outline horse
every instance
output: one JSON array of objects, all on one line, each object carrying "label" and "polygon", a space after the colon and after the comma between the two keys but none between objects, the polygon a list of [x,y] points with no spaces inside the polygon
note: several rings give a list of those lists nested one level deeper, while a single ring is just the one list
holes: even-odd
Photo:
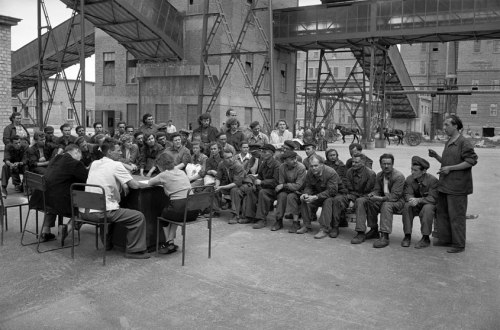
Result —
[{"label": "horse", "polygon": [[342,136],[343,143],[345,143],[345,136],[348,135],[353,135],[354,137],[352,141],[353,144],[356,139],[359,144],[359,139],[358,135],[360,135],[360,130],[357,128],[349,128],[342,126],[337,125],[336,127],[335,125],[335,130],[338,130]]},{"label": "horse", "polygon": [[390,138],[392,137],[396,137],[398,142],[398,144],[396,145],[403,144],[404,144],[403,140],[404,136],[404,131],[403,131],[399,129],[389,129],[385,128],[384,131],[384,139],[388,141],[388,142],[390,146]]}]

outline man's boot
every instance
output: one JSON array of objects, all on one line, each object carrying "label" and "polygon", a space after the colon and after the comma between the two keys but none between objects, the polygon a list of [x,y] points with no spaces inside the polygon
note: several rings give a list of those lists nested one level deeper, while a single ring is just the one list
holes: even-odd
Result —
[{"label": "man's boot", "polygon": [[312,229],[305,226],[307,225],[303,225],[303,226],[295,232],[298,234],[304,234]]},{"label": "man's boot", "polygon": [[389,245],[389,234],[387,233],[381,233],[381,235],[379,239],[374,242],[373,247],[376,248],[383,248]]},{"label": "man's boot", "polygon": [[331,238],[335,238],[338,237],[339,233],[339,228],[337,227],[333,227],[329,233],[329,235]]},{"label": "man's boot", "polygon": [[366,235],[366,240],[373,239],[378,239],[380,237],[379,234],[378,229],[378,225],[375,226],[370,228],[370,229]]},{"label": "man's boot", "polygon": [[409,247],[411,243],[411,234],[405,234],[405,236],[401,243],[401,246],[404,247]]},{"label": "man's boot", "polygon": [[351,244],[360,244],[365,241],[366,237],[365,233],[363,232],[358,231],[356,236],[351,240]]},{"label": "man's boot", "polygon": [[299,221],[293,221],[292,226],[290,228],[288,232],[291,233],[295,233],[300,229],[300,225]]},{"label": "man's boot", "polygon": [[264,220],[259,220],[251,227],[254,229],[260,229],[266,227],[266,221]]},{"label": "man's boot", "polygon": [[417,243],[414,248],[418,249],[425,248],[429,246],[430,246],[430,239],[428,235],[424,235],[420,241],[418,242]]},{"label": "man's boot", "polygon": [[274,224],[271,229],[271,231],[275,231],[279,230],[283,228],[283,220],[281,219],[276,219],[275,223]]}]

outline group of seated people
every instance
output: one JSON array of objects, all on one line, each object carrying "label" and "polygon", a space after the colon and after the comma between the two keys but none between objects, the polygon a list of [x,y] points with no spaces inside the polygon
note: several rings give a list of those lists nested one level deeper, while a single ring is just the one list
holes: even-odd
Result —
[{"label": "group of seated people", "polygon": [[[2,192],[5,196],[7,183],[11,176],[17,191],[23,190],[19,174],[26,170],[45,175],[49,190],[58,191],[47,198],[47,204],[52,204],[53,214],[47,218],[42,229],[42,242],[55,239],[50,230],[55,221],[54,214],[70,215],[69,186],[74,182],[102,185],[106,189],[108,218],[112,222],[120,222],[128,229],[126,258],[147,258],[145,219],[140,211],[119,208],[120,194],[128,190],[150,185],[161,185],[171,200],[162,213],[166,217],[184,208],[187,190],[213,184],[216,196],[210,217],[219,217],[221,209],[228,208],[232,214],[228,224],[253,223],[254,230],[266,227],[268,216],[275,206],[273,231],[283,229],[283,219],[292,219],[288,233],[304,234],[312,230],[311,222],[315,220],[318,207],[322,209],[318,219],[320,230],[314,237],[318,239],[339,236],[339,227],[347,227],[346,212],[356,212],[356,234],[350,243],[359,244],[369,239],[377,239],[372,246],[382,248],[388,245],[394,214],[402,214],[405,237],[400,245],[410,247],[413,217],[420,215],[422,238],[414,248],[424,248],[430,245],[430,238],[436,205],[438,180],[427,172],[429,162],[417,156],[411,159],[411,175],[407,177],[394,168],[394,157],[390,154],[381,155],[379,161],[382,171],[376,174],[372,169],[373,161],[363,154],[361,144],[353,144],[348,147],[352,157],[344,165],[335,149],[325,151],[326,160],[316,152],[317,147],[313,142],[303,145],[307,156],[304,160],[294,151],[300,147],[292,140],[285,121],[280,120],[269,138],[261,131],[260,122],[251,122],[249,132],[241,132],[238,121],[229,111],[226,126],[219,130],[211,125],[211,117],[206,112],[198,117],[199,127],[193,131],[167,132],[155,124],[151,113],[143,116],[143,125],[137,129],[123,122],[119,123],[112,137],[102,130],[102,123],[94,124],[95,134],[89,137],[82,126],[76,128],[76,136],[71,135],[71,128],[67,123],[61,126],[62,137],[54,138],[54,128],[46,127],[43,132],[35,132],[33,146],[22,145],[19,135],[13,135],[6,148],[2,173]],[[166,239],[159,251],[167,254],[178,250],[174,242],[177,225],[166,225],[164,229]],[[85,212],[82,217],[94,220],[103,219],[102,213]],[[73,228],[70,223],[63,227],[62,242]],[[132,174],[150,178],[147,184],[133,178]],[[110,237],[101,237],[109,249]],[[200,214],[189,214],[191,221]],[[377,220],[380,212],[380,226]]]}]

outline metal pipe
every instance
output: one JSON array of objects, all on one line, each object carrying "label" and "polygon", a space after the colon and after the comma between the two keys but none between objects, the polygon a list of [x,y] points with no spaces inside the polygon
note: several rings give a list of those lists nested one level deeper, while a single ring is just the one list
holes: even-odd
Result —
[{"label": "metal pipe", "polygon": [[36,91],[37,93],[37,119],[38,125],[41,131],[43,128],[43,98],[42,81],[43,65],[42,42],[42,35],[41,31],[42,27],[41,9],[42,3],[41,5],[42,0],[38,0],[37,13],[37,31],[38,35],[37,39],[38,51],[38,75]]},{"label": "metal pipe", "polygon": [[198,87],[199,92],[198,99],[198,113],[202,113],[203,109],[204,91],[205,66],[207,60],[207,52],[205,51],[207,40],[208,18],[209,4],[209,0],[204,0],[203,14],[202,31],[202,40],[200,56],[200,67]]},{"label": "metal pipe", "polygon": [[269,16],[269,55],[270,69],[269,67],[270,73],[270,124],[272,128],[275,123],[275,111],[274,78],[274,48],[273,25],[273,21],[272,0],[269,0],[269,6],[268,10]]},{"label": "metal pipe", "polygon": [[81,80],[81,114],[80,125],[86,127],[86,90],[85,86],[86,82],[85,69],[85,33],[84,29],[85,21],[85,0],[80,0],[80,12],[81,18],[80,22],[81,36],[81,45],[80,58]]}]

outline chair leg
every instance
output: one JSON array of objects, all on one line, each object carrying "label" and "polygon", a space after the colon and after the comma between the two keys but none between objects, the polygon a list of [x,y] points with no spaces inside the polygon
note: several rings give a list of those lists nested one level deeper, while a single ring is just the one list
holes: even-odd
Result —
[{"label": "chair leg", "polygon": [[208,221],[209,238],[208,243],[208,258],[211,258],[211,246],[212,222],[211,215]]},{"label": "chair leg", "polygon": [[99,231],[98,233],[99,227],[97,224],[95,227],[96,232],[95,236],[95,240],[96,250],[98,250],[99,249],[98,244],[98,239]]},{"label": "chair leg", "polygon": [[20,231],[22,231],[22,208],[20,204],[19,209],[20,219],[19,217],[20,224]]},{"label": "chair leg", "polygon": [[[5,231],[8,231],[8,220],[7,213],[7,209],[5,209]],[[21,227],[21,233],[22,231],[22,225]]]},{"label": "chair leg", "polygon": [[72,259],[74,259],[74,255],[75,239],[76,222],[77,221],[73,221],[72,239],[71,255]]},{"label": "chair leg", "polygon": [[[29,218],[30,210],[28,210],[28,213],[25,220],[24,227],[22,227],[21,245],[24,246],[33,244],[35,243],[25,244],[23,242],[24,237],[26,230],[27,232],[26,226],[27,228],[27,223]],[[29,231],[27,231],[37,236],[39,235],[37,233],[33,233]]]},{"label": "chair leg", "polygon": [[185,241],[186,237],[185,232],[186,226],[184,222],[184,225],[182,227],[182,234],[183,238],[182,247],[182,266],[184,266],[185,256]]},{"label": "chair leg", "polygon": [[160,222],[159,218],[157,218],[156,227],[156,254],[155,254],[157,258],[159,255],[159,222]]},{"label": "chair leg", "polygon": [[[0,211],[1,212],[0,225],[1,228],[0,229],[1,230],[0,235],[0,245],[3,246],[4,234],[4,211],[2,208]],[[0,198],[2,198],[1,195]]]},{"label": "chair leg", "polygon": [[103,254],[103,266],[107,265],[106,264],[106,246],[108,226],[107,222],[104,223],[104,229],[103,227],[104,233],[104,241]]}]

